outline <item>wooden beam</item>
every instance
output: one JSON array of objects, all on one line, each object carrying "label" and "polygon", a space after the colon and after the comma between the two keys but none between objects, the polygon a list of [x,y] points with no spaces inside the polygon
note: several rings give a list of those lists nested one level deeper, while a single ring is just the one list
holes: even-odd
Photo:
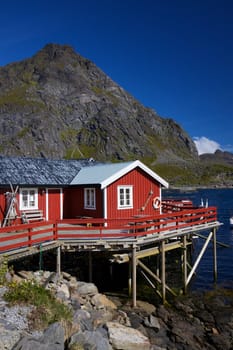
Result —
[{"label": "wooden beam", "polygon": [[217,281],[217,256],[216,241],[217,243],[216,238],[216,228],[214,228],[213,231],[213,274],[215,276],[213,276],[215,284]]},{"label": "wooden beam", "polygon": [[61,248],[59,245],[57,248],[57,255],[56,266],[56,270],[59,276],[61,273]]},{"label": "wooden beam", "polygon": [[[139,266],[144,270],[159,283],[161,284],[162,282],[160,278],[155,274],[144,264],[139,260],[137,261],[138,265]],[[175,292],[167,285],[165,283],[165,287],[172,295],[177,296]],[[161,297],[161,294],[160,295]]]},{"label": "wooden beam", "polygon": [[133,246],[132,251],[132,301],[133,307],[136,307],[137,302],[136,297],[137,299],[137,267],[136,250],[136,246]]},{"label": "wooden beam", "polygon": [[192,269],[189,274],[189,277],[188,275],[186,282],[186,284],[187,286],[190,281],[200,261],[208,245],[213,235],[213,232],[210,232],[209,236],[207,237],[206,241],[201,250]]}]

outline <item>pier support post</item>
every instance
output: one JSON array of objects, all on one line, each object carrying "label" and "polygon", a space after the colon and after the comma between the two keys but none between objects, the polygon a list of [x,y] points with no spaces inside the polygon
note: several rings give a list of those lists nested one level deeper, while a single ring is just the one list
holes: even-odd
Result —
[{"label": "pier support post", "polygon": [[136,273],[137,275],[137,269],[136,252],[136,248],[137,247],[133,246],[132,251],[132,306],[135,307],[136,307],[137,301],[136,299],[137,295],[137,278]]},{"label": "pier support post", "polygon": [[131,297],[132,295],[132,267],[130,262],[129,261],[128,268],[128,296]]},{"label": "pier support post", "polygon": [[182,253],[183,259],[183,273],[184,293],[185,295],[187,292],[187,238],[185,234],[183,237],[183,255]]},{"label": "pier support post", "polygon": [[166,266],[165,255],[165,242],[163,239],[161,242],[161,273],[162,291],[162,300],[164,304],[166,300],[166,271],[165,264]]},{"label": "pier support post", "polygon": [[216,237],[216,228],[214,228],[213,231],[213,275],[214,281],[216,284],[217,280],[217,253],[216,244],[217,246]]},{"label": "pier support post", "polygon": [[93,271],[92,268],[92,253],[90,250],[88,253],[88,261],[89,277],[89,282],[92,282],[93,275],[92,272]]},{"label": "pier support post", "polygon": [[57,248],[57,255],[56,266],[56,270],[59,276],[61,273],[61,248],[59,245]]}]

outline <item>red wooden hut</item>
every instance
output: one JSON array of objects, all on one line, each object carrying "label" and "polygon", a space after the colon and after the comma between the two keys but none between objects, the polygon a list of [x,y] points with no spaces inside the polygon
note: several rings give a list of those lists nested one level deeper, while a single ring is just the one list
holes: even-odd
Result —
[{"label": "red wooden hut", "polygon": [[145,216],[160,213],[161,193],[161,187],[168,187],[168,183],[140,161],[116,163],[100,163],[93,160],[51,160],[41,158],[37,159],[20,157],[0,157],[0,220],[2,225],[18,223],[24,220],[47,220],[84,217],[103,218],[109,219],[116,218],[127,218],[135,216]]}]

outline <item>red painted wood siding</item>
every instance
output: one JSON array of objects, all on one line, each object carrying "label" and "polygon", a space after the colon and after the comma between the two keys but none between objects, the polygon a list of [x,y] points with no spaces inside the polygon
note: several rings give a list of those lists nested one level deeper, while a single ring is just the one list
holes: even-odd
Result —
[{"label": "red painted wood siding", "polygon": [[76,218],[80,216],[88,216],[96,218],[102,218],[103,216],[103,196],[102,191],[98,188],[96,188],[96,208],[95,210],[91,209],[84,209],[84,187],[77,188],[73,187],[75,188],[68,188],[64,190],[64,218]]},{"label": "red painted wood siding", "polygon": [[4,218],[5,206],[5,198],[4,193],[7,191],[4,189],[0,189],[0,222],[2,223]]},{"label": "red painted wood siding", "polygon": [[[107,213],[108,219],[113,218],[126,218],[131,217],[135,215],[154,215],[155,213],[159,213],[159,209],[155,210],[152,205],[153,198],[160,197],[160,184],[140,169],[136,168],[112,184],[107,188]],[[133,186],[133,209],[117,209],[118,201],[117,196],[118,190],[118,186],[125,185]],[[149,195],[152,190],[154,194],[151,196]],[[140,209],[145,206],[144,210]]]}]

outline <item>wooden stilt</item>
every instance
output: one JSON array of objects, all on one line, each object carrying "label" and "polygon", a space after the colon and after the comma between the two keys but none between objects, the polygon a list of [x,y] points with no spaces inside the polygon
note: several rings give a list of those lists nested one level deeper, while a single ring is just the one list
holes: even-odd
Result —
[{"label": "wooden stilt", "polygon": [[132,272],[131,263],[129,263],[128,266],[128,294],[130,298],[132,295]]},{"label": "wooden stilt", "polygon": [[159,278],[160,276],[160,267],[159,269],[160,264],[159,253],[156,257],[156,274]]},{"label": "wooden stilt", "polygon": [[216,228],[214,228],[213,231],[213,274],[214,282],[217,282],[217,251],[216,247],[217,243],[216,238]]},{"label": "wooden stilt", "polygon": [[136,252],[136,248],[137,247],[133,246],[132,251],[132,303],[133,307],[136,307],[137,301],[136,302],[137,292],[137,284],[136,275],[137,269]]},{"label": "wooden stilt", "polygon": [[186,284],[187,278],[187,238],[185,234],[183,237],[183,255],[182,253],[183,259],[183,273],[184,289],[184,294],[188,293],[187,292],[187,282]]},{"label": "wooden stilt", "polygon": [[90,251],[88,252],[88,256],[89,266],[88,264],[89,272],[89,282],[92,282],[93,275],[92,274],[92,252]]},{"label": "wooden stilt", "polygon": [[161,242],[161,273],[162,291],[162,300],[164,304],[166,300],[166,278],[165,273],[166,275],[166,270],[165,263],[166,265],[165,258],[165,242],[163,239]]},{"label": "wooden stilt", "polygon": [[57,247],[57,257],[56,266],[56,270],[59,275],[61,274],[61,247],[59,247],[61,246]]}]

